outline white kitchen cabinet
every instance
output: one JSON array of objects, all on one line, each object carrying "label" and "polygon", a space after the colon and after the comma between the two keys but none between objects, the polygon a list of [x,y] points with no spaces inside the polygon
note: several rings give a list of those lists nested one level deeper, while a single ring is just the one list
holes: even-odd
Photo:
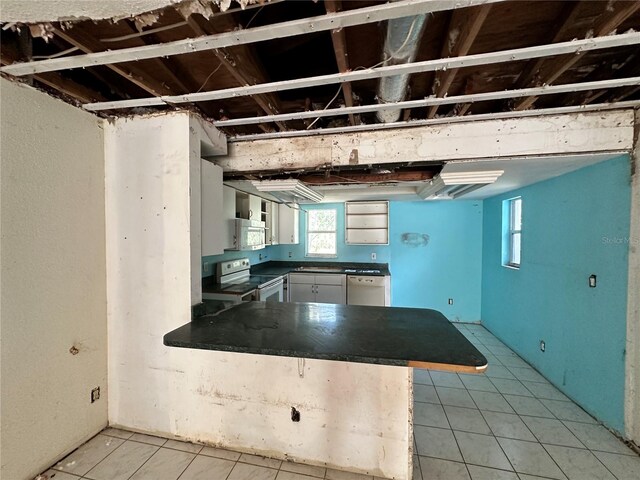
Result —
[{"label": "white kitchen cabinet", "polygon": [[202,256],[218,255],[224,253],[225,243],[226,242],[225,233],[220,227],[223,216],[223,172],[221,167],[205,160],[201,160],[201,240]]},{"label": "white kitchen cabinet", "polygon": [[345,207],[346,226],[345,243],[358,245],[369,244],[380,245],[389,243],[388,225],[389,203],[385,201],[370,201],[366,202],[346,202]]},{"label": "white kitchen cabinet", "polygon": [[289,283],[288,287],[291,302],[316,302],[315,285],[311,284],[295,283]]},{"label": "white kitchen cabinet", "polygon": [[235,244],[235,229],[236,207],[236,190],[231,187],[225,185],[223,188],[223,212],[219,224],[223,239],[224,249],[233,249]]},{"label": "white kitchen cabinet", "polygon": [[279,242],[279,211],[278,204],[267,200],[262,200],[262,221],[265,222],[265,245],[277,245]]},{"label": "white kitchen cabinet", "polygon": [[280,244],[299,244],[299,206],[296,204],[279,204],[279,219],[278,224],[279,236],[278,240]]},{"label": "white kitchen cabinet", "polygon": [[317,274],[291,273],[289,276],[288,288],[291,302],[310,302],[340,304],[346,304],[346,275],[338,274]]},{"label": "white kitchen cabinet", "polygon": [[245,219],[261,221],[261,207],[262,199],[257,196],[242,192],[236,190],[236,217]]}]

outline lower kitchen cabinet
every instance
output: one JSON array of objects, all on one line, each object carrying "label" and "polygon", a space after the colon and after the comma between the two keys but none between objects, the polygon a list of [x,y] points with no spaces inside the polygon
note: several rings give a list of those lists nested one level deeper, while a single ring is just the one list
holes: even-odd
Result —
[{"label": "lower kitchen cabinet", "polygon": [[293,273],[289,275],[288,289],[291,302],[310,302],[340,304],[346,304],[346,276],[333,274],[301,274]]}]

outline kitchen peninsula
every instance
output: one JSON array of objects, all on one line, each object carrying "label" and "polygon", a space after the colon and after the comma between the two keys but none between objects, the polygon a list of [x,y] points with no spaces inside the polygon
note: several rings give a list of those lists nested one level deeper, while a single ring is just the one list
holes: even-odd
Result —
[{"label": "kitchen peninsula", "polygon": [[[410,480],[412,469],[412,371],[408,366],[466,372],[482,372],[486,367],[486,359],[441,313],[434,310],[306,303],[246,302],[215,313],[194,318],[191,322],[165,335],[164,343],[168,346],[210,351],[211,361],[230,365],[253,364],[264,373],[264,364],[270,364],[273,369],[265,377],[258,371],[246,370],[243,379],[213,376],[211,384],[201,387],[218,400],[236,400],[231,407],[259,419],[261,435],[248,434],[245,415],[226,415],[219,426],[224,428],[226,436],[223,446],[314,465],[322,465],[388,478]],[[251,400],[220,394],[239,385],[243,392],[250,392]]]}]

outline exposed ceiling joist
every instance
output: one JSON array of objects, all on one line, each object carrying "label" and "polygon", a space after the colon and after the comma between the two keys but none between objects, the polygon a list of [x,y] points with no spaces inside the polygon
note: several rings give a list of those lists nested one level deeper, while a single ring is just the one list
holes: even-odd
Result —
[{"label": "exposed ceiling joist", "polygon": [[574,106],[553,108],[503,112],[462,116],[386,123],[329,128],[314,130],[306,130],[282,132],[267,134],[245,135],[227,138],[231,142],[240,142],[281,138],[288,138],[365,131],[371,131],[431,125],[450,124],[465,122],[543,116],[611,110],[640,107],[640,100],[631,100],[633,101]]},{"label": "exposed ceiling joist", "polygon": [[[106,100],[102,94],[63,76],[57,72],[49,72],[47,73],[34,75],[33,79],[70,97],[83,103]],[[0,64],[3,65],[9,64],[13,62],[2,55],[0,57]]]},{"label": "exposed ceiling joist", "polygon": [[[170,94],[171,90],[164,84],[146,76],[135,67],[124,67],[113,65],[106,65],[106,67],[141,88],[145,91],[157,97],[164,95]],[[57,27],[53,27],[52,31],[58,37],[77,48],[86,53],[90,53],[97,50],[101,50],[101,46],[96,41],[77,31],[66,32]]]},{"label": "exposed ceiling joist", "polygon": [[[633,14],[640,9],[640,1],[628,2],[620,2],[614,2],[612,12],[607,8],[603,14],[601,19],[594,29],[593,36],[598,37],[609,35],[615,31],[621,24]],[[545,63],[549,63],[549,66],[543,65],[545,72],[540,80],[541,84],[552,84],[563,74],[577,63],[582,57],[582,52],[576,52],[575,54],[563,56]],[[534,104],[538,97],[530,97],[518,102],[514,107],[515,110],[522,110],[528,108]]]},{"label": "exposed ceiling joist", "polygon": [[325,85],[363,80],[387,76],[493,64],[580,52],[640,44],[640,33],[633,32],[624,34],[516,49],[457,57],[394,65],[357,71],[274,82],[256,85],[180,95],[88,104],[83,107],[89,110],[94,111],[149,106],[155,106],[224,99],[270,92],[283,91]]},{"label": "exposed ceiling joist", "polygon": [[296,178],[307,184],[314,185],[339,184],[350,184],[371,183],[412,182],[429,180],[433,178],[437,167],[431,167],[433,170],[417,171],[399,171],[388,173],[375,173],[351,172],[347,171],[328,175],[318,174],[306,174]]},{"label": "exposed ceiling joist", "polygon": [[[567,32],[574,24],[577,16],[577,12],[581,9],[581,1],[568,2],[564,7],[560,18],[565,19],[556,25],[554,30],[555,32],[549,43],[557,43],[562,41],[567,38]],[[540,68],[545,60],[544,58],[541,58],[529,61],[520,74],[515,83],[520,89],[531,85]]]},{"label": "exposed ceiling joist", "polygon": [[[237,60],[231,52],[225,49],[217,49],[212,52],[222,66],[236,79],[241,86],[249,85],[255,83],[245,71],[247,65]],[[250,96],[267,115],[274,115],[278,113],[275,99],[271,98],[268,95],[262,94]],[[203,29],[192,16],[186,19],[187,23],[193,32],[199,36],[207,36],[209,32]],[[287,130],[286,126],[280,122],[275,122],[281,131]]]},{"label": "exposed ceiling joist", "polygon": [[433,105],[437,106],[441,105],[498,100],[510,98],[518,98],[536,95],[547,95],[626,87],[635,87],[640,85],[640,76],[628,78],[576,83],[572,84],[537,87],[523,89],[462,95],[442,98],[430,97],[420,100],[414,100],[383,104],[376,104],[342,108],[289,113],[272,116],[250,117],[227,120],[215,121],[214,126],[219,127],[228,127],[242,125],[256,124],[278,120],[286,121],[329,116],[350,115],[376,111],[419,108]]},{"label": "exposed ceiling joist", "polygon": [[[487,4],[464,10],[455,10],[452,16],[445,46],[442,57],[451,57],[466,56],[471,48],[483,24],[487,17],[492,6],[491,4]],[[443,97],[447,95],[450,87],[458,73],[458,69],[447,69],[449,70],[437,72],[434,82],[435,89],[434,94],[438,97]],[[428,111],[427,118],[433,118],[436,114],[438,106],[434,105]]]},{"label": "exposed ceiling joist", "polygon": [[20,63],[2,67],[0,71],[16,76],[75,68],[87,67],[176,55],[239,45],[330,30],[415,15],[496,2],[504,0],[457,0],[454,5],[450,0],[401,0],[397,2],[381,4],[368,7],[248,29],[222,33],[193,39],[187,39],[156,45],[129,48],[47,60]]},{"label": "exposed ceiling joist", "polygon": [[[343,28],[331,30],[331,37],[337,65],[340,73],[344,73],[350,71],[345,32]],[[346,82],[342,84],[342,91],[346,107],[353,107],[353,96],[352,87],[350,82]],[[324,2],[327,13],[335,13],[341,11],[341,0],[325,0]],[[349,119],[352,126],[360,123],[360,118],[349,113]]]}]

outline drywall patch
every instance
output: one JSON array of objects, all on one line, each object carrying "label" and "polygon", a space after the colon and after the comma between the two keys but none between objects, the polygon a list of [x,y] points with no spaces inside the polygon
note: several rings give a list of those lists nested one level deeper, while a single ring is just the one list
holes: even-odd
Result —
[{"label": "drywall patch", "polygon": [[403,233],[401,236],[401,240],[402,244],[415,248],[421,247],[425,247],[428,245],[430,238],[428,234],[414,233]]}]

